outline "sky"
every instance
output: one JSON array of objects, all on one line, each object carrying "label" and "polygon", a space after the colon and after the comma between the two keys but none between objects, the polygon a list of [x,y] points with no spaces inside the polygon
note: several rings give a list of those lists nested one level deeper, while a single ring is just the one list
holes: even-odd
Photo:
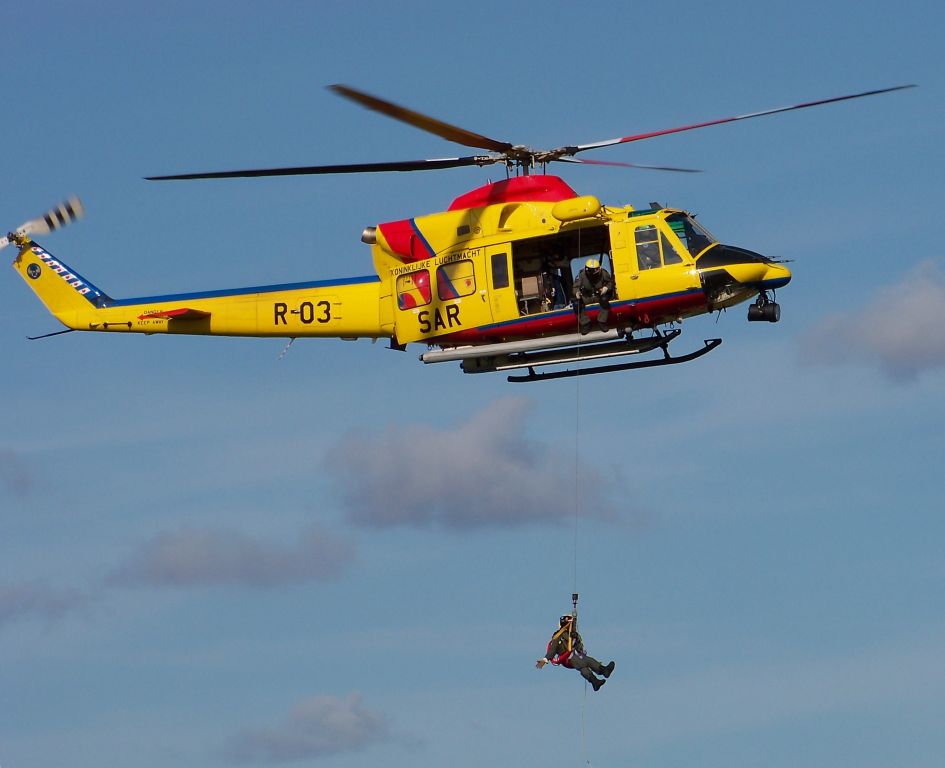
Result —
[{"label": "sky", "polygon": [[[422,366],[416,344],[403,353],[367,341],[283,340],[74,335],[27,341],[60,327],[10,269],[1,280],[0,473],[0,763],[5,768],[207,766],[648,766],[936,768],[945,762],[945,578],[942,457],[945,453],[945,253],[939,233],[945,196],[945,10],[934,2],[628,3],[595,7],[571,3],[73,2],[5,0],[0,215],[9,230],[73,193],[82,196],[86,219],[38,241],[115,298],[371,274],[363,227],[446,209],[455,196],[503,175],[500,168],[156,185],[141,177],[172,172],[456,156],[465,150],[338,98],[324,86],[344,83],[497,139],[543,147],[583,143],[910,82],[916,89],[599,150],[593,159],[700,168],[701,175],[561,166],[570,186],[616,206],[660,201],[693,211],[721,241],[792,261],[793,282],[779,293],[781,323],[746,323],[744,307],[686,322],[678,352],[721,335],[717,351],[687,365],[516,387],[499,375],[466,376],[453,364]],[[587,649],[617,670],[597,694],[570,670],[533,667],[575,590]]]}]

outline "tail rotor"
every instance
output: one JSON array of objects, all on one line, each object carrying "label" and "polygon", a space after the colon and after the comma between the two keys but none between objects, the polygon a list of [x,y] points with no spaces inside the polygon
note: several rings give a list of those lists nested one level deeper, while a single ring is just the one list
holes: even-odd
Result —
[{"label": "tail rotor", "polygon": [[84,214],[84,208],[78,197],[72,196],[58,205],[50,209],[42,216],[26,222],[4,237],[0,238],[0,251],[11,243],[35,235],[43,235],[61,228],[81,218]]}]

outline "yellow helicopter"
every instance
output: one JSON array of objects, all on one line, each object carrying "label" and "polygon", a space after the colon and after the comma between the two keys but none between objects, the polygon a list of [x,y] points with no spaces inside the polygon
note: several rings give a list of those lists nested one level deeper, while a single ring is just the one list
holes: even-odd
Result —
[{"label": "yellow helicopter", "polygon": [[[915,87],[907,84],[591,143],[539,150],[491,139],[345,86],[335,85],[333,91],[359,104],[462,145],[486,150],[488,154],[427,160],[226,171],[147,177],[151,180],[170,180],[423,170],[503,163],[508,177],[458,196],[445,211],[367,227],[360,239],[371,247],[375,273],[370,276],[115,300],[31,239],[82,216],[82,204],[74,197],[0,239],[0,248],[12,243],[19,248],[13,266],[67,330],[295,338],[319,337],[388,339],[395,349],[416,342],[428,346],[420,358],[424,363],[458,361],[466,374],[525,368],[508,381],[530,381],[680,363],[702,356],[722,342],[711,338],[694,352],[672,357],[667,347],[681,332],[674,325],[689,317],[715,311],[754,299],[747,314],[750,321],[778,322],[781,312],[774,293],[792,279],[783,263],[748,250],[721,243],[688,212],[654,203],[644,209],[603,205],[595,196],[578,194],[560,178],[544,173],[547,163],[563,162],[691,172],[687,169],[579,159],[577,153],[658,136]],[[586,311],[574,283],[581,284],[583,268],[609,276],[612,295],[590,297]],[[606,363],[608,359],[655,351],[658,356],[634,362]]]}]

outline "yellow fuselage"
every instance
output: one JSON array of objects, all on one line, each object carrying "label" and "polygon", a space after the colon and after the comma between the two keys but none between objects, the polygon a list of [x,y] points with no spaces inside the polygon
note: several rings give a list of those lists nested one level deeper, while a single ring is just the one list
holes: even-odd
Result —
[{"label": "yellow fuselage", "polygon": [[578,196],[556,176],[528,176],[488,185],[458,198],[448,211],[377,226],[365,239],[371,243],[375,276],[115,300],[31,241],[23,241],[14,266],[62,324],[77,330],[246,336],[390,338],[399,343],[416,342],[446,346],[568,333],[575,329],[575,317],[570,307],[570,283],[586,257],[599,258],[614,277],[617,292],[612,301],[611,324],[627,328],[650,326],[725,307],[786,284],[791,279],[788,269],[750,252],[721,246],[691,230],[697,226],[685,212],[664,208],[645,210],[603,207],[593,196]]}]

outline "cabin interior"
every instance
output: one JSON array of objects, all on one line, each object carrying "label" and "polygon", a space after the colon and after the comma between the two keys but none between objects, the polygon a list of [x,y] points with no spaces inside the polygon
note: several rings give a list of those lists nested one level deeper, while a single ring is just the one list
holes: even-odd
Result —
[{"label": "cabin interior", "polygon": [[599,259],[603,267],[613,274],[613,267],[610,261],[610,234],[606,225],[576,229],[547,236],[528,239],[512,243],[512,266],[515,289],[521,315],[530,315],[565,308],[570,304],[574,279],[582,268],[586,259],[592,257]]}]

